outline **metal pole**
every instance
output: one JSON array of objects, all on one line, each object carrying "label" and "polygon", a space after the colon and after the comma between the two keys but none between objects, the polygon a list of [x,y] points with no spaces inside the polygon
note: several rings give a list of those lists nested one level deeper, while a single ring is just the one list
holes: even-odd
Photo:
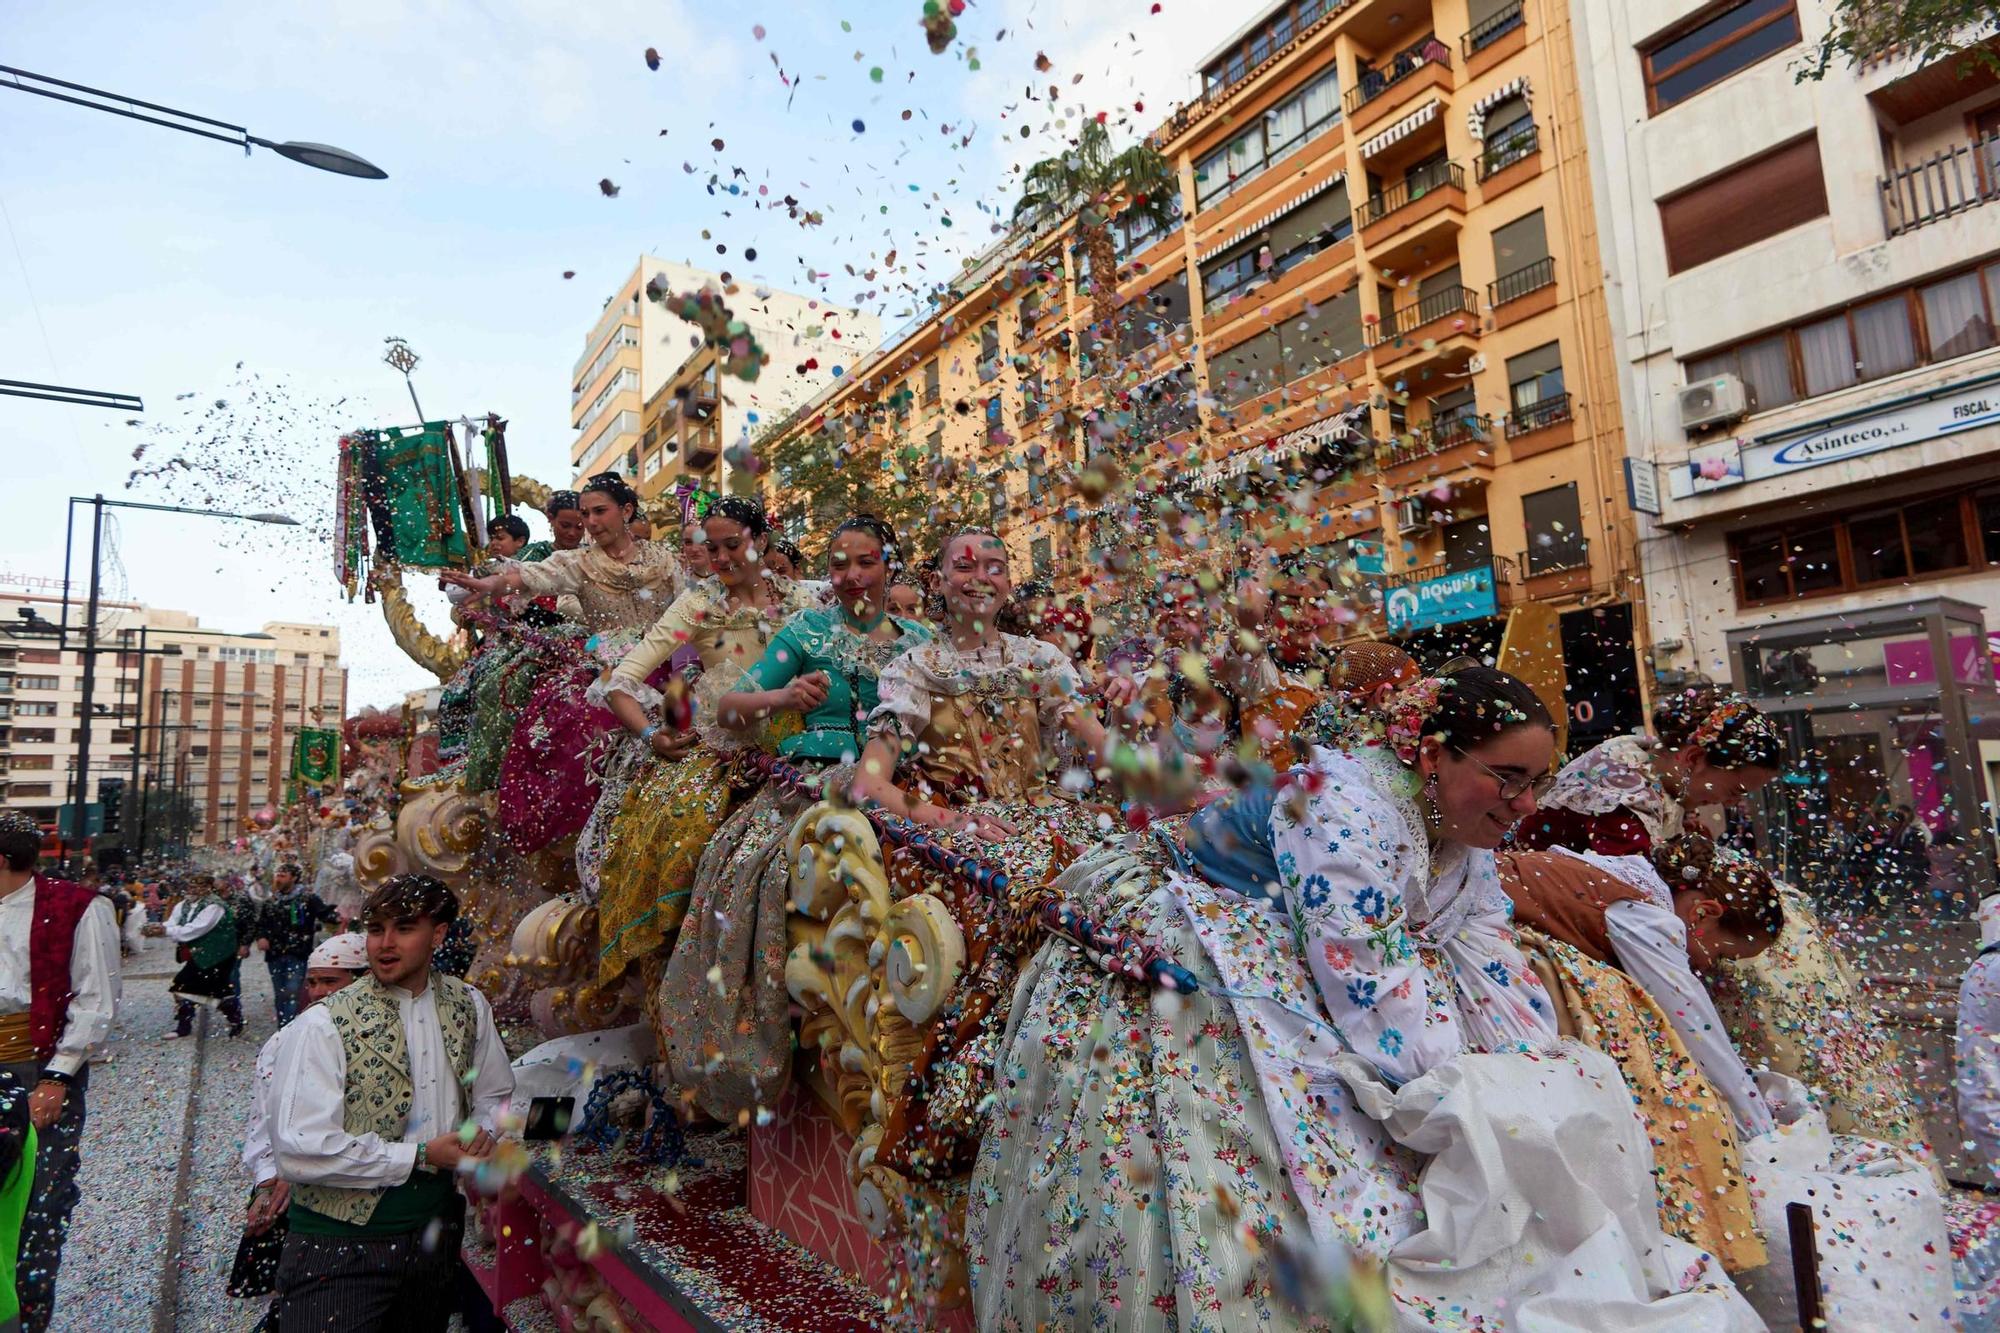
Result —
[{"label": "metal pole", "polygon": [[80,711],[81,721],[77,753],[77,780],[75,797],[72,805],[74,826],[78,841],[83,842],[89,833],[85,807],[89,791],[89,769],[94,719],[94,702],[97,648],[95,638],[95,625],[99,608],[100,588],[101,534],[103,515],[103,497],[98,495],[93,498],[93,525],[89,588],[84,637]]},{"label": "metal pole", "polygon": [[[141,752],[144,734],[144,710],[143,699],[147,666],[147,629],[143,624],[139,630],[138,678],[134,692],[134,711],[131,735],[130,774],[126,791],[136,796],[139,792]],[[121,817],[121,829],[126,845],[132,846],[137,839],[137,854],[129,859],[135,863],[143,857],[144,804],[142,798],[137,816],[138,824],[136,829],[126,828]],[[124,677],[121,669],[121,696]]]}]

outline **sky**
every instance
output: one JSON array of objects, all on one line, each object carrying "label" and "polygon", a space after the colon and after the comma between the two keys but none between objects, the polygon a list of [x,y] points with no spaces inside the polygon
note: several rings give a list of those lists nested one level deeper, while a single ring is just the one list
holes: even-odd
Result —
[{"label": "sky", "polygon": [[[335,440],[342,429],[414,420],[402,377],[380,362],[385,337],[404,337],[422,358],[412,380],[428,417],[500,413],[515,470],[555,485],[567,479],[569,381],[585,335],[642,252],[876,312],[892,330],[920,308],[920,297],[997,237],[1024,165],[1056,151],[1086,116],[1103,115],[1120,143],[1153,129],[1192,87],[1191,69],[1247,16],[1178,0],[987,0],[967,6],[951,49],[934,56],[923,41],[921,1],[701,5],[682,0],[354,0],[311,6],[192,0],[172,5],[15,0],[0,23],[0,62],[247,127],[255,136],[335,143],[383,167],[387,181],[363,181],[0,87],[0,377],[139,395],[142,414],[0,398],[0,577],[61,577],[64,500],[77,495],[294,515],[297,529],[125,512],[116,516],[104,590],[242,631],[281,618],[339,625],[356,705],[391,705],[432,680],[394,648],[375,606],[344,603],[329,547]],[[427,588],[419,599],[432,626],[445,626],[442,599]]]}]

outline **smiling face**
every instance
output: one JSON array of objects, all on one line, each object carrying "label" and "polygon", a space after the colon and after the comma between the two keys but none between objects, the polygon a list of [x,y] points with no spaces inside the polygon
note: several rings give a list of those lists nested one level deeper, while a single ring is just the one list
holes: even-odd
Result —
[{"label": "smiling face", "polygon": [[599,491],[586,491],[580,495],[580,505],[585,528],[592,541],[599,546],[617,545],[626,539],[630,507],[622,507],[609,495]]},{"label": "smiling face", "polygon": [[904,583],[890,585],[885,596],[889,614],[905,619],[920,619],[922,612],[922,593],[916,586]]},{"label": "smiling face", "polygon": [[701,525],[704,532],[709,571],[731,590],[745,588],[759,574],[761,567],[757,539],[744,524],[712,513]]},{"label": "smiling face", "polygon": [[586,535],[586,527],[583,515],[579,509],[566,508],[549,515],[555,549],[570,550],[580,547]]},{"label": "smiling face", "polygon": [[1496,848],[1515,824],[1533,813],[1537,805],[1531,789],[1508,799],[1500,790],[1546,775],[1554,756],[1554,735],[1546,726],[1529,724],[1511,727],[1463,754],[1432,740],[1425,743],[1418,762],[1418,774],[1425,780],[1437,813],[1438,831],[1444,838],[1476,848]]},{"label": "smiling face", "polygon": [[943,553],[939,574],[941,591],[948,615],[967,629],[990,630],[1001,606],[1013,592],[1005,546],[994,536],[983,533],[962,533],[952,538]]},{"label": "smiling face", "polygon": [[709,555],[702,522],[685,524],[681,531],[680,557],[685,568],[697,577],[710,574]]},{"label": "smiling face", "polygon": [[859,620],[871,619],[882,606],[889,572],[880,541],[867,532],[855,528],[838,533],[831,545],[828,559],[829,577],[840,605]]}]

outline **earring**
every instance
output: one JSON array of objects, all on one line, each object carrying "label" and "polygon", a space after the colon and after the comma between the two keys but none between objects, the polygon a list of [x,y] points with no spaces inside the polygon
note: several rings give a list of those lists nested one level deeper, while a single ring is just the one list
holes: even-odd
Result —
[{"label": "earring", "polygon": [[1437,799],[1437,775],[1434,771],[1426,779],[1421,790],[1431,814],[1434,818],[1440,815]]}]

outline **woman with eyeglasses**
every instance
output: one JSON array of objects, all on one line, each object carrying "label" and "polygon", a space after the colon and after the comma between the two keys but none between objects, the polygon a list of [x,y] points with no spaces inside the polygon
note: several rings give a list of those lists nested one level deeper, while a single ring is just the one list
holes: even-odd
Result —
[{"label": "woman with eyeglasses", "polygon": [[[1534,1326],[1540,1311],[1588,1308],[1599,1327],[1761,1327],[1723,1276],[1691,1247],[1660,1235],[1649,1149],[1616,1066],[1599,1052],[1558,1044],[1552,1002],[1516,944],[1493,853],[1545,787],[1555,748],[1549,712],[1523,681],[1475,663],[1401,685],[1369,679],[1373,727],[1343,729],[1337,746],[1315,746],[1271,802],[1263,835],[1271,878],[1247,892],[1192,874],[1157,875],[1146,849],[1111,842],[1067,867],[1053,886],[1087,914],[1149,940],[1195,979],[1192,995],[1109,976],[1071,942],[1051,939],[1023,969],[1012,1020],[995,1053],[996,1096],[972,1183],[965,1227],[980,1327],[1295,1328],[1332,1315],[1325,1255],[1358,1251],[1382,1262],[1399,1327],[1446,1309],[1458,1325]],[[1567,1258],[1585,1234],[1594,1248],[1587,1266]],[[1500,1153],[1522,1141],[1538,1145],[1530,1160]]]}]

